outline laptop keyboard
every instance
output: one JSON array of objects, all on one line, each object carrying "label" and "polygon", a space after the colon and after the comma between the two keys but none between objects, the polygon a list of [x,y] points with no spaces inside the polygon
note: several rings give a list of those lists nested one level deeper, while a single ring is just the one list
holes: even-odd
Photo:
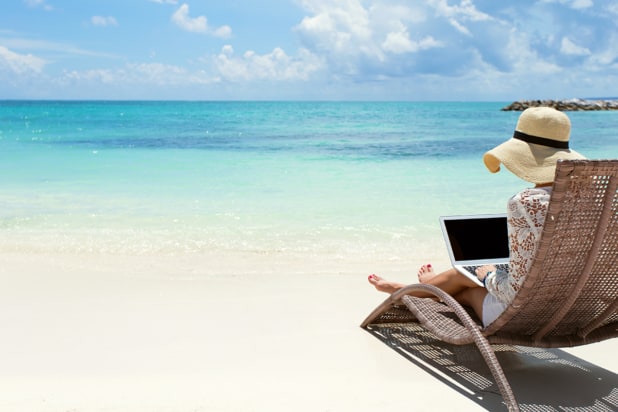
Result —
[{"label": "laptop keyboard", "polygon": [[[485,265],[474,265],[470,266],[462,266],[472,274],[476,274],[476,270],[479,266],[480,267]],[[508,270],[508,263],[504,264],[497,264],[493,265],[495,266],[497,270],[506,271]]]}]

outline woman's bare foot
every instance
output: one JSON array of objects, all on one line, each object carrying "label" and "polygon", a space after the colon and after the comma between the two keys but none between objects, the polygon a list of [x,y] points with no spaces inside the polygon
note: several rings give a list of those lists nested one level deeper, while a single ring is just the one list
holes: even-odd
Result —
[{"label": "woman's bare foot", "polygon": [[402,284],[388,281],[374,274],[368,276],[369,283],[373,285],[378,291],[387,293],[391,294],[400,289],[405,285]]},{"label": "woman's bare foot", "polygon": [[433,269],[432,265],[430,264],[425,264],[427,265],[422,265],[419,269],[418,274],[418,278],[420,283],[426,283],[438,275]]}]

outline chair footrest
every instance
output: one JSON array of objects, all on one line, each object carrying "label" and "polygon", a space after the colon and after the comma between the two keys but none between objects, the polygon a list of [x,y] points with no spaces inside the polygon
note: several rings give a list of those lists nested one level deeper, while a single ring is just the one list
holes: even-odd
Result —
[{"label": "chair footrest", "polygon": [[405,296],[402,300],[410,311],[418,318],[420,319],[424,326],[440,339],[451,344],[462,345],[474,342],[473,334],[462,323],[455,309],[444,304],[431,299]]}]

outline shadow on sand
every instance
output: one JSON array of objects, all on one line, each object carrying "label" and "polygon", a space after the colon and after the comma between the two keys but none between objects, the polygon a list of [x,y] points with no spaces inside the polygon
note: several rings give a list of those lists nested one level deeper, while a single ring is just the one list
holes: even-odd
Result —
[{"label": "shadow on sand", "polygon": [[[494,345],[493,347],[522,411],[618,411],[618,375],[557,349],[547,349],[505,345]],[[507,410],[491,374],[475,344],[458,346],[445,343],[437,339],[417,323],[407,324],[392,324],[370,325],[368,331],[412,362],[488,411]]]}]

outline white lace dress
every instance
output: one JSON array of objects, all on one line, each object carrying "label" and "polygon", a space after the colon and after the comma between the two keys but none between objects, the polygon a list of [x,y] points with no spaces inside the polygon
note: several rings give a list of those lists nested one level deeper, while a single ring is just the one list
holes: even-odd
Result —
[{"label": "white lace dress", "polygon": [[498,300],[507,304],[511,302],[521,286],[530,267],[535,253],[545,220],[551,192],[551,187],[525,189],[513,196],[508,202],[507,218],[509,239],[510,255],[509,267],[507,271],[499,271],[494,275],[489,277],[486,282],[486,287],[489,293],[495,296]]}]

